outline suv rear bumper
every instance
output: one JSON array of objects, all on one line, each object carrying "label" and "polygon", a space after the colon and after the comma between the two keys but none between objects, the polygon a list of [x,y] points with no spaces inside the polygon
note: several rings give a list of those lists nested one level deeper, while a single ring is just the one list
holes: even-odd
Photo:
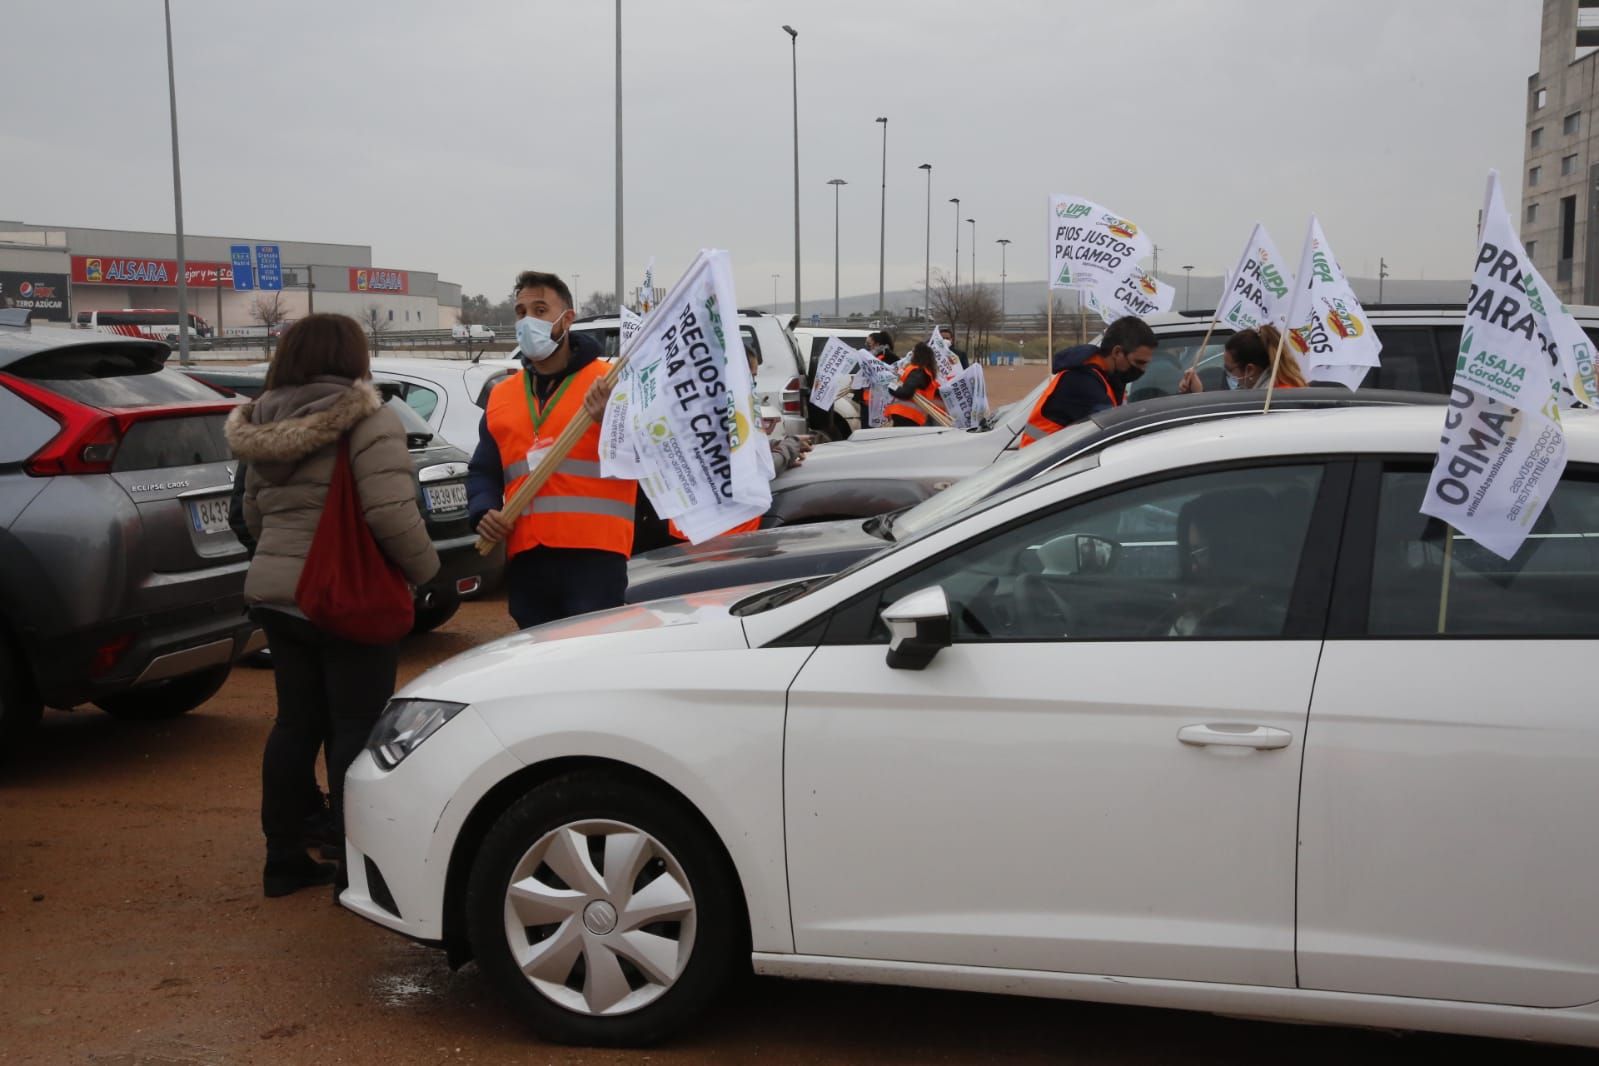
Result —
[{"label": "suv rear bumper", "polygon": [[[242,596],[235,595],[157,614],[128,618],[46,638],[26,640],[40,699],[50,707],[70,707],[148,683],[178,677],[230,663],[245,653],[259,629],[245,616]],[[124,640],[130,641],[107,669],[99,669],[95,661],[102,649]]]},{"label": "suv rear bumper", "polygon": [[[497,584],[504,567],[503,549],[498,548],[487,556],[480,556],[475,549],[476,534],[436,541],[434,545],[440,557],[440,569],[433,579],[416,589],[416,597],[419,603],[431,596],[435,601],[447,602],[451,599],[472,594],[483,588],[490,588]],[[477,578],[477,586],[464,593],[459,589],[459,583]]]}]

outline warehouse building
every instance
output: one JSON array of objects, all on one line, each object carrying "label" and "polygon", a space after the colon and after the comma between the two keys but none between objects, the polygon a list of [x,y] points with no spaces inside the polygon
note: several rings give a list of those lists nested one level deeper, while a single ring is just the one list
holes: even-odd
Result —
[{"label": "warehouse building", "polygon": [[[431,272],[373,264],[371,246],[185,234],[189,310],[222,336],[261,333],[266,320],[291,321],[313,311],[337,311],[367,322],[374,315],[390,331],[448,329],[460,319],[461,289]],[[170,233],[51,226],[0,220],[0,292],[12,306],[30,308],[36,323],[65,325],[88,319],[89,312],[176,307],[176,240]]]}]

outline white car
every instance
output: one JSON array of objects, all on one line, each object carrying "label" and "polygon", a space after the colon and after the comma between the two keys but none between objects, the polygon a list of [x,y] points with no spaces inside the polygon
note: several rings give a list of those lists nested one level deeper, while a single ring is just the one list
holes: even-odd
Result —
[{"label": "white car", "polygon": [[544,1036],[568,1042],[629,1043],[661,1038],[712,1002],[723,978],[740,965],[767,974],[1056,997],[1326,1023],[1436,1030],[1599,1046],[1599,832],[1599,721],[1585,671],[1599,634],[1599,416],[1568,416],[1569,468],[1524,549],[1508,564],[1418,513],[1443,421],[1438,407],[1304,411],[1182,427],[1120,443],[997,497],[831,578],[633,606],[526,631],[459,657],[417,678],[394,699],[346,779],[348,886],[341,903],[376,923],[471,957]]},{"label": "white car", "polygon": [[521,368],[515,358],[489,358],[485,359],[378,357],[371,360],[372,371],[404,386],[403,399],[445,440],[471,454],[477,446],[481,421],[489,393],[494,385]]},{"label": "white car", "polygon": [[[782,420],[768,435],[775,438],[806,433],[805,392],[808,388],[804,367],[796,341],[786,326],[787,317],[751,310],[739,310],[738,317],[741,340],[755,350],[761,361],[755,382],[758,406],[774,408],[782,413]],[[620,322],[618,315],[579,318],[572,326],[574,332],[595,334],[604,346],[606,358],[613,358],[619,353]]]}]

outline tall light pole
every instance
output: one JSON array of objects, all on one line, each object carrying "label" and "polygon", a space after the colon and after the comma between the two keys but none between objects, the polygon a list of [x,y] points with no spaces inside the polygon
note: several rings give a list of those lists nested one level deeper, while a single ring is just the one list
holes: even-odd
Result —
[{"label": "tall light pole", "polygon": [[840,187],[847,184],[846,180],[838,178],[830,179],[827,183],[835,188],[835,275],[834,318],[840,317],[839,283],[839,197]]},{"label": "tall light pole", "polygon": [[164,0],[166,42],[169,83],[169,97],[174,200],[175,204],[175,234],[176,238],[179,352],[181,365],[190,365],[190,358],[187,289],[187,272],[182,212],[181,174],[176,104],[175,78],[170,13],[170,0]]},{"label": "tall light pole", "polygon": [[791,54],[793,85],[794,188],[794,199],[795,238],[794,247],[795,264],[794,281],[794,314],[797,318],[801,312],[800,231],[800,195],[799,150],[797,99],[797,30],[786,24],[781,28],[791,37]]},{"label": "tall light pole", "polygon": [[924,284],[923,307],[924,315],[930,315],[930,226],[931,182],[932,164],[924,163],[917,168],[926,171],[927,183],[926,229],[924,258]]},{"label": "tall light pole", "polygon": [[971,256],[972,264],[970,284],[975,288],[977,281],[975,262],[976,254],[976,248],[975,219],[969,218],[966,220],[972,227],[971,238]]},{"label": "tall light pole", "polygon": [[778,287],[777,283],[780,277],[779,273],[773,273],[771,276],[773,284],[773,298],[772,302],[773,312],[776,315],[778,307]]},{"label": "tall light pole", "polygon": [[880,259],[878,316],[880,321],[886,317],[885,298],[886,229],[886,138],[888,117],[878,116],[875,121],[882,125],[882,164],[880,206]]},{"label": "tall light pole", "polygon": [[1181,268],[1185,273],[1185,291],[1184,310],[1191,310],[1191,273],[1194,268],[1194,265],[1185,265]]},{"label": "tall light pole", "polygon": [[1379,262],[1379,285],[1378,306],[1383,303],[1384,282],[1389,273],[1386,267],[1385,259],[1380,257]]},{"label": "tall light pole", "polygon": [[1006,254],[1008,250],[1007,245],[1012,242],[1008,239],[999,239],[995,242],[1000,245],[1002,250],[1001,298],[1001,318],[1003,322],[1005,316],[1006,300],[1005,294],[1006,278]]},{"label": "tall light pole", "polygon": [[960,200],[957,196],[948,201],[955,206],[955,243],[954,266],[954,288],[957,296],[959,292],[959,235],[960,213]]},{"label": "tall light pole", "polygon": [[622,39],[621,0],[616,0],[615,11],[615,219],[615,251],[614,282],[616,297],[621,302],[624,285],[623,172]]}]

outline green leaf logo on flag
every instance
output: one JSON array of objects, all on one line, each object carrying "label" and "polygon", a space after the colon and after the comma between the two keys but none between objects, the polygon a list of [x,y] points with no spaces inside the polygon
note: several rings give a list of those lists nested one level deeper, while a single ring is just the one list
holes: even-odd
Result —
[{"label": "green leaf logo on flag", "polygon": [[1473,340],[1473,329],[1468,327],[1463,336],[1456,367],[1457,374],[1465,369],[1468,361],[1468,356]]}]

